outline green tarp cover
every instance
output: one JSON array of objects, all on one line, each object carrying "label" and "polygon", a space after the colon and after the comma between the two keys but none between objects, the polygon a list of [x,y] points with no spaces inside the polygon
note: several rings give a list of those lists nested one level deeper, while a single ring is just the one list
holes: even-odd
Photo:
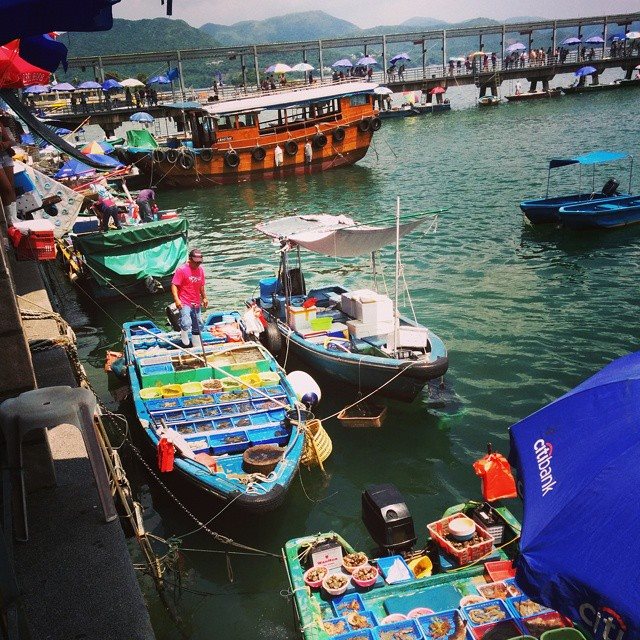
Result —
[{"label": "green tarp cover", "polygon": [[157,278],[161,278],[172,274],[180,264],[186,262],[188,251],[187,243],[188,221],[180,218],[143,224],[117,231],[87,235],[73,236],[73,242],[75,249],[82,253],[89,269],[100,285],[127,285],[150,276]]},{"label": "green tarp cover", "polygon": [[148,149],[156,149],[159,145],[151,133],[145,129],[134,129],[126,131],[127,144],[132,147]]}]

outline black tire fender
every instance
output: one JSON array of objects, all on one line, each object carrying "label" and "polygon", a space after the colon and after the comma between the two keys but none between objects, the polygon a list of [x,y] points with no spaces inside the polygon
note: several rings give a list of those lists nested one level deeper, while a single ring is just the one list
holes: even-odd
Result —
[{"label": "black tire fender", "polygon": [[266,156],[266,150],[263,148],[265,147],[257,146],[252,150],[251,154],[253,159],[253,160],[257,162],[261,162],[265,160]]},{"label": "black tire fender", "polygon": [[334,142],[339,143],[340,143],[345,139],[346,133],[345,129],[342,127],[337,127],[332,133],[332,138]]},{"label": "black tire fender", "polygon": [[282,348],[282,336],[275,322],[269,322],[265,330],[261,335],[262,344],[275,356],[279,354]]},{"label": "black tire fender", "polygon": [[195,162],[193,152],[185,151],[180,154],[178,161],[179,166],[183,169],[186,170],[193,168]]},{"label": "black tire fender", "polygon": [[312,142],[314,149],[321,149],[326,146],[328,141],[327,136],[323,133],[318,133],[313,136]]},{"label": "black tire fender", "polygon": [[203,149],[199,152],[199,156],[202,161],[207,163],[212,161],[213,157],[213,152],[212,150],[207,148],[208,149]]},{"label": "black tire fender", "polygon": [[240,162],[240,158],[237,152],[233,149],[228,149],[224,154],[224,164],[230,168],[237,168]]},{"label": "black tire fender", "polygon": [[170,163],[174,163],[177,161],[180,154],[179,153],[176,149],[169,149],[166,153],[166,158]]},{"label": "black tire fender", "polygon": [[376,116],[371,119],[370,123],[370,127],[371,131],[375,132],[379,130],[380,129],[382,125],[382,120],[378,117]]},{"label": "black tire fender", "polygon": [[166,154],[164,150],[160,148],[157,148],[153,150],[152,155],[154,162],[161,162],[165,160],[166,158]]},{"label": "black tire fender", "polygon": [[366,133],[370,128],[370,118],[366,118],[359,121],[357,126],[359,131],[363,133]]},{"label": "black tire fender", "polygon": [[295,156],[298,151],[298,143],[294,140],[289,139],[284,144],[284,150],[287,155],[291,156]]}]

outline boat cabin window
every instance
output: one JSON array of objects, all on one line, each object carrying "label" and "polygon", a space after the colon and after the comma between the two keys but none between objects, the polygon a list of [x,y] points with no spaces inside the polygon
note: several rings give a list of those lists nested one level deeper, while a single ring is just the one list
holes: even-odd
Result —
[{"label": "boat cabin window", "polygon": [[218,119],[218,123],[217,130],[224,130],[236,128],[234,127],[235,121],[235,116],[222,116]]},{"label": "boat cabin window", "polygon": [[254,127],[256,123],[256,114],[242,114],[238,116],[238,127]]},{"label": "boat cabin window", "polygon": [[335,99],[304,105],[293,105],[285,109],[279,109],[275,111],[262,111],[258,117],[260,134],[270,134],[283,131],[289,131],[305,127],[320,121],[335,121],[341,112],[340,99]]},{"label": "boat cabin window", "polygon": [[349,96],[349,102],[352,107],[365,105],[369,103],[369,94],[358,94],[356,95]]}]

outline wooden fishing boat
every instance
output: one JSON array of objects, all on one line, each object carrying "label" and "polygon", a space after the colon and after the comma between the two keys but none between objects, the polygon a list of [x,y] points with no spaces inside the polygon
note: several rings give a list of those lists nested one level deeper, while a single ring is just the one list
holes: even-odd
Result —
[{"label": "wooden fishing boat", "polygon": [[[556,223],[560,222],[559,211],[561,207],[587,203],[609,201],[629,195],[631,184],[631,179],[633,164],[633,157],[626,153],[603,151],[597,151],[569,158],[555,158],[549,162],[546,194],[544,198],[524,200],[520,202],[520,207],[531,224]],[[617,161],[630,158],[629,181],[629,193],[617,194],[618,181],[610,179],[599,192],[595,185],[595,167],[600,164]],[[562,196],[549,197],[551,170],[572,165],[578,165],[580,169],[578,192]],[[582,167],[593,167],[591,179],[591,190],[587,192],[582,187]]]},{"label": "wooden fishing boat", "polygon": [[[127,322],[123,325],[125,357],[129,382],[139,423],[150,446],[159,452],[159,464],[172,466],[172,472],[203,496],[245,511],[262,512],[274,509],[283,501],[297,469],[303,450],[304,436],[297,420],[285,420],[288,410],[295,408],[296,397],[283,371],[263,346],[254,342],[229,342],[224,329],[230,326],[237,332],[241,317],[235,312],[214,312],[207,317],[202,335],[203,348],[182,349],[178,332],[163,333],[152,321]],[[162,457],[169,442],[175,449],[174,462]]]},{"label": "wooden fishing boat", "polygon": [[478,99],[477,103],[479,107],[484,107],[497,106],[501,104],[501,98],[497,96],[486,95]]},{"label": "wooden fishing boat", "polygon": [[603,228],[612,228],[630,225],[640,222],[640,196],[629,196],[625,197],[619,197],[612,200],[605,200],[585,202],[569,206],[560,207],[558,214],[559,220],[562,225],[572,229]]},{"label": "wooden fishing boat", "polygon": [[390,109],[380,110],[377,115],[382,119],[390,119],[412,117],[450,111],[451,107],[449,102],[438,103],[432,102],[433,103],[421,104],[404,105],[400,107]]},{"label": "wooden fishing boat", "polygon": [[[516,551],[507,546],[517,540],[521,526],[507,508],[496,509],[504,523],[503,537],[499,543],[486,531],[487,540],[473,545],[474,551],[461,551],[457,559],[438,548],[433,562],[425,550],[370,558],[364,553],[368,573],[374,576],[367,582],[356,583],[358,572],[345,567],[345,558],[353,559],[354,548],[339,534],[331,532],[297,538],[286,542],[283,552],[300,633],[305,640],[324,640],[329,636],[342,640],[402,639],[407,640],[457,640],[540,636],[543,631],[573,626],[568,619],[525,596],[513,577],[515,573],[508,556]],[[468,503],[449,509],[440,523],[449,522],[471,512],[473,505]],[[326,589],[332,576],[334,585],[343,580],[348,585],[342,595],[331,595]],[[585,640],[580,633],[571,628],[575,640]],[[434,522],[429,528],[433,539],[436,527]],[[389,527],[395,528],[395,511]],[[323,582],[310,580],[324,575]]]},{"label": "wooden fishing boat", "polygon": [[57,240],[58,252],[64,269],[80,290],[93,298],[114,298],[123,295],[129,296],[146,295],[167,290],[177,267],[187,260],[188,221],[184,218],[172,218],[105,232],[71,233]]},{"label": "wooden fishing boat", "polygon": [[[350,257],[369,254],[409,233],[431,218],[426,217],[394,227],[380,227],[359,225],[344,216],[318,215],[299,215],[259,224],[256,228],[269,237],[280,239],[282,248],[279,276],[261,281],[259,303],[270,325],[264,335],[265,344],[275,354],[285,350],[294,354],[311,367],[329,376],[334,380],[352,385],[364,392],[378,391],[382,395],[411,402],[430,380],[443,377],[448,367],[447,349],[439,337],[417,321],[395,313],[398,307],[397,280],[395,303],[388,297],[369,290],[350,291],[338,284],[306,290],[300,263],[300,247],[318,253],[334,257]],[[293,249],[297,250],[298,266],[290,269],[288,254]]]},{"label": "wooden fishing boat", "polygon": [[519,94],[508,95],[504,97],[510,102],[518,102],[559,97],[563,94],[560,88],[554,88],[545,91],[527,92]]},{"label": "wooden fishing boat", "polygon": [[208,187],[251,180],[269,180],[295,175],[309,174],[353,164],[365,156],[373,135],[381,127],[381,120],[374,112],[373,90],[378,84],[363,82],[343,82],[329,85],[310,85],[297,89],[268,92],[237,99],[216,101],[199,108],[184,109],[184,116],[192,134],[191,146],[172,149],[158,147],[152,150],[140,151],[136,157],[142,176],[168,187]]},{"label": "wooden fishing boat", "polygon": [[619,89],[623,87],[622,83],[620,81],[616,82],[601,84],[588,84],[573,86],[563,87],[562,92],[567,95],[589,93],[594,93]]}]

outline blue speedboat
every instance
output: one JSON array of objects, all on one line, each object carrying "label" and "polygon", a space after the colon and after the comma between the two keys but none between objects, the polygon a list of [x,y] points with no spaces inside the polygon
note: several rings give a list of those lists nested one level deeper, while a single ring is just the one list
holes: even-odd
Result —
[{"label": "blue speedboat", "polygon": [[634,224],[640,222],[640,196],[619,197],[614,200],[598,201],[563,207],[559,211],[559,219],[561,224],[572,229],[603,228],[612,228]]},{"label": "blue speedboat", "polygon": [[383,396],[411,402],[431,379],[441,378],[448,369],[447,349],[439,337],[415,320],[397,314],[397,295],[395,302],[388,297],[366,289],[351,291],[338,284],[307,290],[300,266],[290,268],[288,255],[291,250],[299,251],[301,247],[314,252],[334,257],[351,257],[369,254],[410,232],[424,222],[425,218],[393,227],[377,227],[356,224],[350,217],[323,215],[292,216],[256,225],[259,230],[281,242],[281,263],[278,277],[262,280],[259,303],[269,322],[264,341],[273,354],[290,353],[334,381],[350,384],[363,392],[378,392]]},{"label": "blue speedboat", "polygon": [[[616,152],[602,151],[596,151],[586,154],[570,158],[555,158],[549,162],[547,186],[545,198],[520,201],[520,207],[529,221],[533,224],[552,223],[559,222],[558,213],[561,207],[589,202],[609,200],[630,195],[633,158],[629,154]],[[618,193],[619,182],[611,177],[601,189],[597,190],[595,183],[595,165],[621,160],[630,158],[629,181],[629,189],[627,193]],[[578,164],[580,168],[579,188],[577,193],[561,196],[549,197],[551,170],[557,168]],[[582,187],[582,166],[592,166],[593,170],[591,178],[591,191],[585,191]]]},{"label": "blue speedboat", "polygon": [[[283,371],[264,347],[256,342],[228,342],[225,331],[239,332],[240,317],[236,312],[210,313],[202,335],[203,349],[182,349],[178,332],[162,332],[152,321],[134,321],[123,324],[125,360],[137,416],[150,445],[158,452],[160,466],[165,463],[173,467],[171,474],[180,477],[204,496],[246,511],[261,512],[273,509],[281,503],[297,470],[303,449],[304,436],[289,411],[296,413],[296,396]],[[167,447],[176,453],[173,462],[161,459]]]}]

